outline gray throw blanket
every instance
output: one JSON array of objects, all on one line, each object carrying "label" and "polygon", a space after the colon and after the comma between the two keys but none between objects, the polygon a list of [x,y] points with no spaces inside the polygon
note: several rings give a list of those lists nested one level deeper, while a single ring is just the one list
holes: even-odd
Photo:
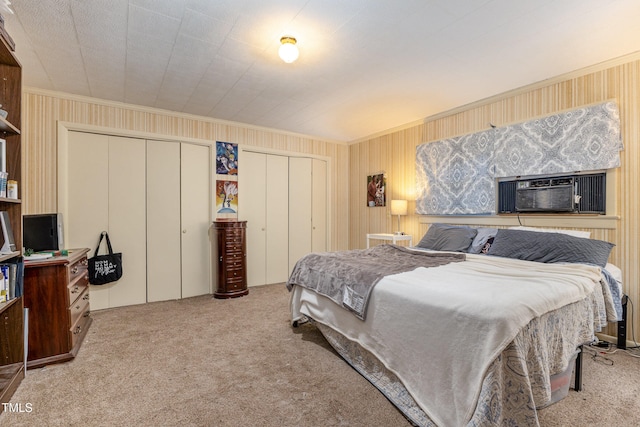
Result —
[{"label": "gray throw blanket", "polygon": [[327,297],[348,310],[352,311],[356,317],[364,320],[369,297],[374,285],[385,276],[414,270],[419,267],[434,267],[465,260],[465,254],[459,253],[445,253],[412,251],[403,247],[395,245],[383,244],[369,249],[322,253],[312,253],[305,256],[297,262],[286,284],[287,288],[291,291],[294,285],[303,286]]}]

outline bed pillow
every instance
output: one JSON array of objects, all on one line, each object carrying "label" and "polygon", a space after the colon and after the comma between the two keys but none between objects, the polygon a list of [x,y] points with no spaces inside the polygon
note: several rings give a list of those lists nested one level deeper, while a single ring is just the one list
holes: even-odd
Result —
[{"label": "bed pillow", "polygon": [[515,230],[520,230],[540,232],[545,232],[558,233],[570,235],[576,237],[586,238],[590,238],[591,234],[589,231],[572,230],[562,229],[554,229],[534,227],[519,226],[515,227],[510,227],[510,229]]},{"label": "bed pillow", "polygon": [[481,253],[483,249],[490,239],[496,236],[497,228],[491,228],[479,227],[477,229],[477,233],[467,251],[468,253],[472,253],[477,254]]},{"label": "bed pillow", "polygon": [[464,252],[468,249],[477,233],[476,229],[466,226],[457,226],[444,224],[434,223],[429,228],[427,232],[417,245],[418,247],[435,250],[446,251]]},{"label": "bed pillow", "polygon": [[487,254],[496,256],[548,263],[560,263],[558,262],[593,264],[604,267],[607,263],[610,252],[615,245],[605,241],[581,238],[559,233],[542,233],[522,230],[504,229],[499,229]]}]

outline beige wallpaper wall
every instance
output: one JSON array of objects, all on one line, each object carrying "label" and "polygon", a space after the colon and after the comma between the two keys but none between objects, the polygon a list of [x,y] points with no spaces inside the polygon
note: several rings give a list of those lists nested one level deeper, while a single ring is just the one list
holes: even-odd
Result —
[{"label": "beige wallpaper wall", "polygon": [[[613,171],[612,177],[617,181],[613,206],[608,206],[608,215],[613,214],[615,218],[605,221],[598,218],[575,225],[590,230],[593,238],[609,241],[616,244],[609,261],[622,268],[625,291],[636,306],[640,307],[640,199],[638,192],[640,181],[640,54],[613,61],[476,103],[438,116],[426,119],[424,123],[350,144],[349,169],[350,199],[349,225],[351,232],[349,242],[350,248],[363,248],[366,244],[366,233],[397,231],[397,219],[390,216],[388,208],[366,208],[366,176],[374,173],[385,172],[387,180],[387,199],[409,199],[409,216],[401,218],[401,228],[419,240],[426,231],[428,222],[447,219],[418,217],[415,213],[415,148],[420,144],[488,129],[489,123],[500,126],[608,100],[617,101],[620,111],[624,149],[621,153],[621,167]],[[515,218],[511,216],[503,218],[476,219],[476,223],[484,221],[496,221],[497,225],[517,225]],[[634,310],[634,329],[640,341],[640,310]],[[615,334],[615,328],[610,328],[606,333]],[[539,220],[537,224],[530,222],[525,225],[541,225]]]},{"label": "beige wallpaper wall", "polygon": [[170,137],[180,140],[185,138],[206,142],[224,141],[292,153],[302,153],[328,157],[331,161],[330,193],[332,210],[330,214],[332,249],[346,249],[348,245],[347,203],[348,179],[348,145],[299,135],[187,115],[82,97],[78,97],[30,88],[23,88],[23,103],[22,137],[23,145],[23,174],[20,191],[24,214],[51,212],[57,211],[57,125],[59,121],[156,135],[160,137]]},{"label": "beige wallpaper wall", "polygon": [[[321,155],[330,158],[332,163],[331,190],[332,249],[365,248],[367,233],[396,231],[396,218],[391,218],[388,208],[366,208],[366,175],[384,172],[387,178],[387,199],[400,198],[409,200],[409,215],[401,219],[401,229],[419,239],[427,229],[425,223],[434,220],[411,214],[415,207],[415,149],[418,144],[486,129],[489,123],[499,126],[607,100],[615,100],[620,107],[623,142],[622,167],[614,171],[617,184],[613,214],[620,217],[602,228],[580,227],[592,231],[592,237],[616,243],[610,260],[623,270],[625,292],[640,307],[640,271],[638,259],[640,234],[640,199],[635,197],[640,180],[640,55],[600,65],[457,109],[400,130],[395,130],[348,145],[288,133],[99,100],[25,88],[23,100],[23,177],[20,190],[24,213],[52,212],[57,209],[56,174],[56,130],[58,121],[120,129],[213,142],[220,140],[281,151]],[[640,333],[640,313],[634,312],[634,329]],[[512,225],[513,217],[497,219],[499,225]]]}]

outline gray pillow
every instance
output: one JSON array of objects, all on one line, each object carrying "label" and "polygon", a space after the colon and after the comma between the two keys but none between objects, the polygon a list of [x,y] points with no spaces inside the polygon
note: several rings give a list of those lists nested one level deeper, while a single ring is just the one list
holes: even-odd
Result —
[{"label": "gray pillow", "polygon": [[558,262],[593,264],[602,267],[606,265],[610,252],[615,245],[605,241],[583,238],[557,233],[543,233],[528,231],[505,229],[499,229],[487,254],[496,256],[548,263],[560,263]]},{"label": "gray pillow", "polygon": [[471,245],[466,252],[477,254],[481,253],[482,249],[489,239],[493,237],[497,234],[498,228],[487,228],[481,227],[477,229],[477,233],[473,240]]},{"label": "gray pillow", "polygon": [[464,252],[468,249],[477,233],[476,229],[466,226],[456,226],[436,223],[431,225],[426,233],[417,246],[427,249],[446,251]]}]

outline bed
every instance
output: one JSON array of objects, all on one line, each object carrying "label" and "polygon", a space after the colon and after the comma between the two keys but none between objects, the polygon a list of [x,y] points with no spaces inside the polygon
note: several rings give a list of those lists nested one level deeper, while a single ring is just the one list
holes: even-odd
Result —
[{"label": "bed", "polygon": [[489,231],[467,227],[433,224],[415,249],[386,244],[363,250],[309,254],[298,261],[287,283],[291,293],[291,317],[294,325],[307,320],[313,321],[340,355],[383,393],[413,424],[423,426],[538,425],[537,411],[559,399],[553,384],[554,377],[570,371],[581,346],[594,340],[595,334],[609,322],[620,319],[622,293],[618,269],[607,262],[613,244],[563,233],[505,229]]}]

